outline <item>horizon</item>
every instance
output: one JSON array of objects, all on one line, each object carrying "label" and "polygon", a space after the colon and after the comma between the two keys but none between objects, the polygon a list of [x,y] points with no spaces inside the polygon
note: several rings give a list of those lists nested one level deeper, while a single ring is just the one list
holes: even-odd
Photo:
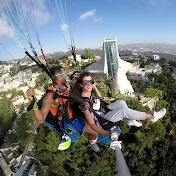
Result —
[{"label": "horizon", "polygon": [[[122,44],[118,44],[118,50],[120,45],[120,47],[122,46],[131,45],[135,45],[140,44],[138,45],[143,44],[155,44],[168,45],[172,45],[176,47],[176,44],[162,43],[146,43],[142,42],[144,43],[132,43]],[[8,61],[6,62],[15,60],[24,59],[25,57],[29,57],[24,53],[24,56],[17,58],[11,58],[14,56],[12,54],[12,57],[10,55],[9,58],[10,59],[2,60],[0,58],[0,61]],[[71,51],[68,50],[57,50],[59,51],[54,51],[45,53],[45,55],[49,55],[55,53],[63,52],[66,53]],[[93,47],[77,48],[77,50],[94,49],[98,49],[104,47],[102,46],[97,47],[99,46],[95,47]],[[40,57],[41,55],[42,57],[42,53],[38,53]],[[10,52],[8,51],[5,52],[9,55],[8,53],[6,52]],[[70,55],[71,57],[71,52]],[[127,49],[129,49],[128,47]],[[11,55],[11,52],[10,54]]]},{"label": "horizon", "polygon": [[[139,44],[159,44],[176,45],[176,39],[175,30],[176,26],[175,21],[176,14],[175,10],[176,4],[175,0],[132,0],[134,1],[126,0],[119,0],[118,2],[115,0],[105,0],[101,1],[99,0],[95,1],[91,0],[88,2],[78,0],[74,3],[69,0],[62,0],[67,2],[68,11],[70,12],[68,17],[74,25],[75,31],[75,43],[76,48],[99,48],[103,46],[103,38],[112,38],[117,37],[118,45]],[[52,10],[48,0],[36,0],[34,3],[34,13],[41,42],[43,49],[46,54],[56,52],[67,51],[67,46],[62,35],[62,33],[68,26],[62,22],[61,29],[60,29]],[[6,30],[3,27],[7,25],[1,17],[0,20],[0,42],[15,59],[24,57],[25,55],[21,49],[8,34]],[[40,56],[40,49],[31,26],[31,24],[28,29],[34,47]],[[7,52],[0,46],[0,60],[4,61],[11,60],[11,58]],[[29,52],[30,50],[25,44],[25,46]],[[28,4],[31,1],[26,0]]]}]

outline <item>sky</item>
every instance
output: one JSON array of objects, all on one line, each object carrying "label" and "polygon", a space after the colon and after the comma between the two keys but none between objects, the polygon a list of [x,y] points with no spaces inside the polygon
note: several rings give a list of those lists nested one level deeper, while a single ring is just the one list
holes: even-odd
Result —
[{"label": "sky", "polygon": [[[67,9],[63,8],[68,14],[67,16],[68,22],[63,20],[58,14],[56,18],[49,0],[32,0],[33,4],[34,14],[37,26],[39,36],[42,47],[45,53],[50,53],[60,51],[66,51],[68,47],[68,42],[65,41],[63,34],[69,35],[68,30],[72,31],[74,38],[76,48],[89,48],[102,47],[104,38],[113,38],[117,36],[118,44],[141,43],[159,43],[176,44],[176,0],[73,0],[61,0],[64,8],[67,3]],[[6,51],[6,50],[15,58],[21,58],[25,56],[24,52],[14,39],[15,31],[9,22],[0,16],[0,43],[3,47],[0,44],[0,60],[11,60],[12,58]],[[27,24],[27,30],[23,30],[25,34],[29,33],[32,44],[38,53],[40,54],[40,47],[35,36],[29,16],[31,15],[32,23],[34,24],[33,14],[31,0],[20,0],[27,4],[27,6],[22,5],[23,11],[18,10],[22,25]],[[14,5],[11,0],[6,0],[15,18],[19,23],[17,14],[14,9]],[[21,37],[22,45],[29,51],[31,51],[27,44],[25,43],[25,39]],[[3,4],[1,0],[0,3],[0,8],[7,14],[6,7],[8,6]],[[16,27],[18,34],[21,33],[20,27]],[[57,6],[55,4],[53,9],[57,10]],[[22,14],[24,14],[25,23],[23,20]],[[20,3],[16,5],[20,8]],[[11,31],[11,35],[7,32],[7,31]],[[50,0],[54,3],[56,1]]]}]

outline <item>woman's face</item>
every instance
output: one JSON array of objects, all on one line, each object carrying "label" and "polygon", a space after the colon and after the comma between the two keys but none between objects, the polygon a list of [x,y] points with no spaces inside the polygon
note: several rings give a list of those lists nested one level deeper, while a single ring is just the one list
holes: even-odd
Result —
[{"label": "woman's face", "polygon": [[81,86],[82,86],[83,91],[90,91],[91,93],[93,86],[94,82],[91,77],[92,76],[85,76],[83,79]]}]

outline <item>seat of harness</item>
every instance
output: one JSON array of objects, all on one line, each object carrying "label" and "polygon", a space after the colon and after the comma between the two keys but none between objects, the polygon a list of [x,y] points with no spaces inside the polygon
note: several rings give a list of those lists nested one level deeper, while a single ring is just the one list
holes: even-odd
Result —
[{"label": "seat of harness", "polygon": [[100,110],[97,111],[93,109],[93,102],[91,102],[89,98],[84,97],[84,102],[81,103],[81,107],[83,110],[84,112],[85,108],[89,109],[92,114],[93,112],[94,117],[97,117],[95,118],[99,121],[98,122],[100,125],[104,130],[108,130],[115,126],[119,126],[120,122],[116,122],[116,123],[110,121],[104,118],[102,115],[108,113],[110,111],[112,111],[107,107],[107,103],[105,102],[101,99],[100,98],[101,106]]}]

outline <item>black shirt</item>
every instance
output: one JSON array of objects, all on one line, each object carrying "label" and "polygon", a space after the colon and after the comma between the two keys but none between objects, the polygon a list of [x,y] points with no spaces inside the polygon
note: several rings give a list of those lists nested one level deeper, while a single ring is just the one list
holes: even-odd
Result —
[{"label": "black shirt", "polygon": [[[73,114],[73,116],[79,119],[86,120],[85,116],[83,112],[80,107],[81,103],[79,102],[71,102],[71,107]],[[80,97],[83,98],[86,100],[89,98],[86,97]]]}]

